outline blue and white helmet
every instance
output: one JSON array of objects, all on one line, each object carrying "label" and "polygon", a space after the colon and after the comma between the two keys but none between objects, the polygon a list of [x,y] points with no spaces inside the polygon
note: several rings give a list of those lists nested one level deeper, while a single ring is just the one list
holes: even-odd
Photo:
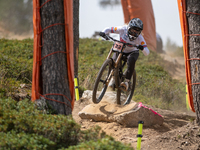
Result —
[{"label": "blue and white helmet", "polygon": [[140,34],[143,29],[143,22],[138,18],[133,18],[129,23],[127,28],[128,32],[129,39],[131,40],[131,41],[136,39]]}]

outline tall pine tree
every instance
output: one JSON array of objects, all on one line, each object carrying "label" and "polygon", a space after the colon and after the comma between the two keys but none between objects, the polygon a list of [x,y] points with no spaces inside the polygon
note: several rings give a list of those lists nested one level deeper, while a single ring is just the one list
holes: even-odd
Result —
[{"label": "tall pine tree", "polygon": [[[196,34],[200,34],[200,15],[195,14],[191,14],[193,13],[197,13],[200,14],[200,1],[198,0],[186,0],[186,8],[187,12],[192,12],[192,13],[187,13],[188,28],[189,34],[189,57],[192,58],[196,58],[200,59],[200,36]],[[200,84],[196,84],[192,85],[192,90],[194,107],[196,112],[197,118],[197,122],[199,126],[200,124]],[[192,83],[200,83],[200,60],[190,60],[191,72],[192,79]]]},{"label": "tall pine tree", "polygon": [[[42,29],[46,29],[42,32],[42,39],[41,43],[42,45],[41,52],[41,56],[46,58],[42,59],[42,63],[41,67],[42,83],[42,91],[43,95],[48,94],[53,94],[51,95],[46,95],[47,98],[56,100],[62,102],[66,103],[67,105],[53,101],[48,101],[49,105],[54,109],[56,113],[60,114],[64,114],[68,115],[72,113],[71,106],[70,108],[71,104],[67,99],[71,100],[71,98],[68,80],[67,67],[66,52],[66,42],[65,42],[64,9],[63,0],[58,0],[54,1],[48,1],[41,9],[41,23]],[[40,5],[44,4],[47,0],[40,0]],[[50,26],[54,24],[58,24],[53,26]],[[50,56],[46,57],[45,56],[49,55]],[[55,95],[57,94],[62,94],[60,95]]]}]

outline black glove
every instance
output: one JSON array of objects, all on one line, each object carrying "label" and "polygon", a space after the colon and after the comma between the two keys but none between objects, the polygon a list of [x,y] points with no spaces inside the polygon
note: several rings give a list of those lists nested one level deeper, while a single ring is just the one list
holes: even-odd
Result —
[{"label": "black glove", "polygon": [[104,39],[109,40],[109,39],[104,32],[100,32],[99,35],[103,37]]},{"label": "black glove", "polygon": [[145,48],[141,45],[140,44],[137,48],[141,50],[143,50]]}]

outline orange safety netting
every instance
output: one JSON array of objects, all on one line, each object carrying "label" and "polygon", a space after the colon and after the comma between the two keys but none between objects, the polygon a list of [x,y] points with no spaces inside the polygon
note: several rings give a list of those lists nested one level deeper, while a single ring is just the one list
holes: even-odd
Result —
[{"label": "orange safety netting", "polygon": [[[70,106],[64,102],[62,102],[52,99],[47,98],[46,96],[49,95],[61,95],[63,96],[70,101],[72,110],[74,106],[75,95],[74,90],[74,66],[73,45],[73,0],[63,0],[64,10],[65,23],[60,23],[51,25],[48,27],[44,29],[41,28],[40,19],[40,8],[51,0],[46,1],[42,6],[40,6],[40,0],[34,0],[33,3],[33,18],[34,38],[34,48],[33,63],[32,84],[32,101],[36,101],[34,100],[41,98],[39,97],[44,97],[45,99],[55,101]],[[52,55],[56,53],[66,53],[67,61],[67,69],[69,85],[70,90],[71,100],[68,99],[65,95],[57,93],[51,93],[44,95],[42,95],[41,90],[42,84],[41,86],[40,79],[41,77],[40,72],[41,60],[50,55]],[[58,51],[50,54],[42,58],[41,57],[41,37],[42,39],[41,32],[44,30],[50,27],[56,25],[65,25],[65,32],[66,48],[66,52]]]},{"label": "orange safety netting", "polygon": [[186,79],[187,85],[187,89],[188,101],[190,109],[194,112],[195,112],[193,101],[192,89],[192,85],[199,84],[200,84],[200,83],[192,83],[191,80],[191,72],[190,61],[193,60],[200,60],[200,59],[196,58],[189,58],[189,44],[188,46],[189,40],[188,36],[200,36],[200,34],[189,34],[188,28],[188,24],[186,16],[186,13],[194,14],[195,15],[200,15],[200,14],[195,13],[191,12],[187,12],[186,9],[186,0],[177,0],[178,4],[180,20],[182,32],[183,46],[185,62]]},{"label": "orange safety netting", "polygon": [[121,0],[122,8],[123,8],[124,18],[124,22],[127,23],[132,19],[135,18],[140,18],[143,22],[144,26],[144,30],[142,31],[144,35],[143,35],[148,46],[151,50],[156,51],[156,36],[155,21],[154,14],[152,6],[151,0]]}]

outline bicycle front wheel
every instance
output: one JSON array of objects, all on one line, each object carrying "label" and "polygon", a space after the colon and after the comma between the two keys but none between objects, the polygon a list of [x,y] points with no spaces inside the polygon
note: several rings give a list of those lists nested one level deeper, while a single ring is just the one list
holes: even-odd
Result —
[{"label": "bicycle front wheel", "polygon": [[101,68],[100,69],[95,82],[93,92],[92,99],[94,103],[99,103],[102,99],[107,89],[108,84],[108,80],[111,80],[107,78],[109,78],[110,77],[111,79],[110,73],[113,68],[112,63],[112,59],[107,59],[103,64]]}]

